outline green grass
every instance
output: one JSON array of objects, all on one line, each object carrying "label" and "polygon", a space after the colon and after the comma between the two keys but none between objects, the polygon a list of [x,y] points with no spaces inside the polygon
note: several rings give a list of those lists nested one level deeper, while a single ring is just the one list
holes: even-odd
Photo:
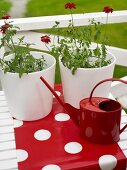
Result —
[{"label": "green grass", "polygon": [[120,47],[118,48],[123,48],[127,49],[127,23],[120,23],[118,24],[108,24],[107,30],[110,41],[109,45],[111,46]]},{"label": "green grass", "polygon": [[[68,10],[64,8],[64,4],[70,1],[65,0],[59,0],[61,1],[55,0],[49,0],[45,1],[41,0],[29,0],[28,4],[27,5],[27,9],[26,16],[43,16],[54,15],[69,14],[69,10]],[[76,10],[73,10],[74,13],[78,13],[95,12],[102,11],[104,6],[110,6],[115,10],[126,10],[127,8],[127,1],[125,0],[120,1],[118,0],[90,0],[75,0],[71,1],[75,3],[77,7]]]},{"label": "green grass", "polygon": [[11,4],[8,0],[0,0],[0,18],[3,14],[2,15],[3,12],[6,13],[10,10]]},{"label": "green grass", "polygon": [[121,78],[122,77],[127,76],[127,67],[123,66],[117,65],[116,64],[113,77],[117,78]]}]

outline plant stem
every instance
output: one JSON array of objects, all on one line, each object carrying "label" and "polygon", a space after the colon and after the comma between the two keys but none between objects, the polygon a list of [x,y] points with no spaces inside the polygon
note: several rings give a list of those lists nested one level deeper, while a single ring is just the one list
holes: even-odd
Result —
[{"label": "plant stem", "polygon": [[74,23],[72,11],[70,8],[71,17],[72,23],[72,27],[74,31]]},{"label": "plant stem", "polygon": [[51,51],[47,45],[45,42],[45,44],[46,47],[49,51],[50,53]]},{"label": "plant stem", "polygon": [[[107,14],[105,26],[104,40],[104,42],[103,43],[105,48],[107,48],[105,46],[107,43],[106,44],[107,34],[107,30],[108,26],[107,28],[108,20],[108,12]],[[103,56],[102,54],[101,63],[101,67],[102,65],[102,64],[106,56],[106,54],[104,54]]]},{"label": "plant stem", "polygon": [[16,51],[15,44],[14,44],[12,36],[10,36],[10,40],[12,44],[13,48],[13,50],[16,58]]},{"label": "plant stem", "polygon": [[[74,42],[75,47],[77,47],[76,42],[75,34],[74,21],[72,11],[70,8],[71,18],[72,24],[73,34],[74,40],[73,38]],[[74,49],[73,47],[73,51],[74,53]]]},{"label": "plant stem", "polygon": [[106,21],[105,33],[104,36],[106,40],[107,29],[108,19],[108,12],[107,14]]}]

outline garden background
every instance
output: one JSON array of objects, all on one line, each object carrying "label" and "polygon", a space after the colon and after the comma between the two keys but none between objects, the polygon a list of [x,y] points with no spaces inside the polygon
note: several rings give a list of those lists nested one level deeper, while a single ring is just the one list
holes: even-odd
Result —
[{"label": "garden background", "polygon": [[[68,1],[64,0],[59,0],[61,1],[55,0],[50,0],[46,1],[40,0],[0,0],[0,12],[4,11],[8,12],[6,13],[13,12],[13,18],[17,17],[28,17],[41,16],[60,15],[65,14],[69,14],[70,11],[65,9],[64,4]],[[102,11],[104,6],[110,6],[115,10],[127,10],[127,0],[116,1],[116,0],[90,0],[73,0],[73,1],[76,5],[77,9],[73,10],[73,13],[83,13],[96,12],[100,12]],[[117,24],[109,24],[107,28],[105,29],[108,29],[109,36],[110,38],[109,45],[127,49],[127,23],[121,23]],[[122,77],[127,75],[127,68],[116,65],[115,70],[114,77]],[[16,7],[16,2],[20,7],[22,11],[23,9],[21,16],[18,16],[17,13],[19,12],[19,8]],[[39,30],[42,32],[55,33],[50,30]],[[60,82],[60,78],[58,76],[56,82]],[[10,10],[13,8],[13,11]],[[26,1],[23,3],[21,2]],[[57,31],[54,32],[57,33]]]}]

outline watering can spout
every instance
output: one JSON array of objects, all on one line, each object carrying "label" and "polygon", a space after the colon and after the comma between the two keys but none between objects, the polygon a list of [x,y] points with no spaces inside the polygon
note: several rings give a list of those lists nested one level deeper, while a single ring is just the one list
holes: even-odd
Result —
[{"label": "watering can spout", "polygon": [[67,103],[64,103],[54,90],[42,76],[40,78],[41,80],[47,87],[56,98],[61,105],[63,107],[66,112],[67,113],[68,113],[71,118],[78,128],[79,128],[80,122],[80,118],[81,110],[74,107]]},{"label": "watering can spout", "polygon": [[80,122],[81,110],[76,108],[71,105],[67,103],[65,103],[67,112],[71,118],[78,128],[79,128],[80,124]]}]

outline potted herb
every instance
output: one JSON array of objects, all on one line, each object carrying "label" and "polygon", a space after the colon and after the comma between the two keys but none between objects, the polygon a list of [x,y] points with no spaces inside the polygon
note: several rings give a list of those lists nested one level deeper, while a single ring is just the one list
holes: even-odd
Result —
[{"label": "potted herb", "polygon": [[52,87],[54,86],[55,66],[55,58],[47,53],[44,53],[35,51],[31,51],[31,44],[24,42],[24,37],[18,38],[18,42],[14,42],[14,36],[17,32],[18,27],[13,26],[12,22],[7,20],[11,17],[8,15],[2,17],[4,20],[4,25],[0,29],[2,33],[2,37],[0,43],[0,48],[6,47],[7,51],[3,54],[5,55],[0,57],[0,69],[1,69],[0,73],[2,85],[8,104],[8,106],[12,116],[17,119],[22,120],[30,121],[40,119],[44,117],[50,113],[52,107],[52,103],[53,97],[47,88],[40,83],[40,76],[43,76],[49,82]]},{"label": "potted herb", "polygon": [[[72,11],[76,9],[76,5],[73,3],[66,3],[65,8],[70,10],[71,16],[71,20],[69,20],[69,24],[67,30],[63,30],[63,29],[59,27],[60,22],[56,22],[54,28],[57,28],[59,32],[64,32],[64,37],[62,38],[58,37],[58,45],[53,45],[51,48],[53,53],[57,54],[59,57],[59,61],[61,76],[65,103],[66,102],[78,108],[79,108],[79,103],[81,99],[88,97],[90,93],[93,86],[103,79],[110,78],[113,76],[113,72],[116,59],[113,54],[109,53],[106,48],[108,38],[107,35],[106,28],[104,34],[102,34],[101,29],[101,23],[97,22],[93,19],[89,21],[90,25],[79,28],[74,26],[74,22],[73,18]],[[101,96],[105,97],[109,95],[110,83],[106,83],[98,88],[95,93],[95,96]],[[108,14],[113,12],[113,8],[106,6],[103,10],[107,15],[106,26],[108,21]],[[95,41],[96,43],[95,47],[91,49],[92,42]],[[98,41],[101,41],[101,45],[99,45]]]}]

